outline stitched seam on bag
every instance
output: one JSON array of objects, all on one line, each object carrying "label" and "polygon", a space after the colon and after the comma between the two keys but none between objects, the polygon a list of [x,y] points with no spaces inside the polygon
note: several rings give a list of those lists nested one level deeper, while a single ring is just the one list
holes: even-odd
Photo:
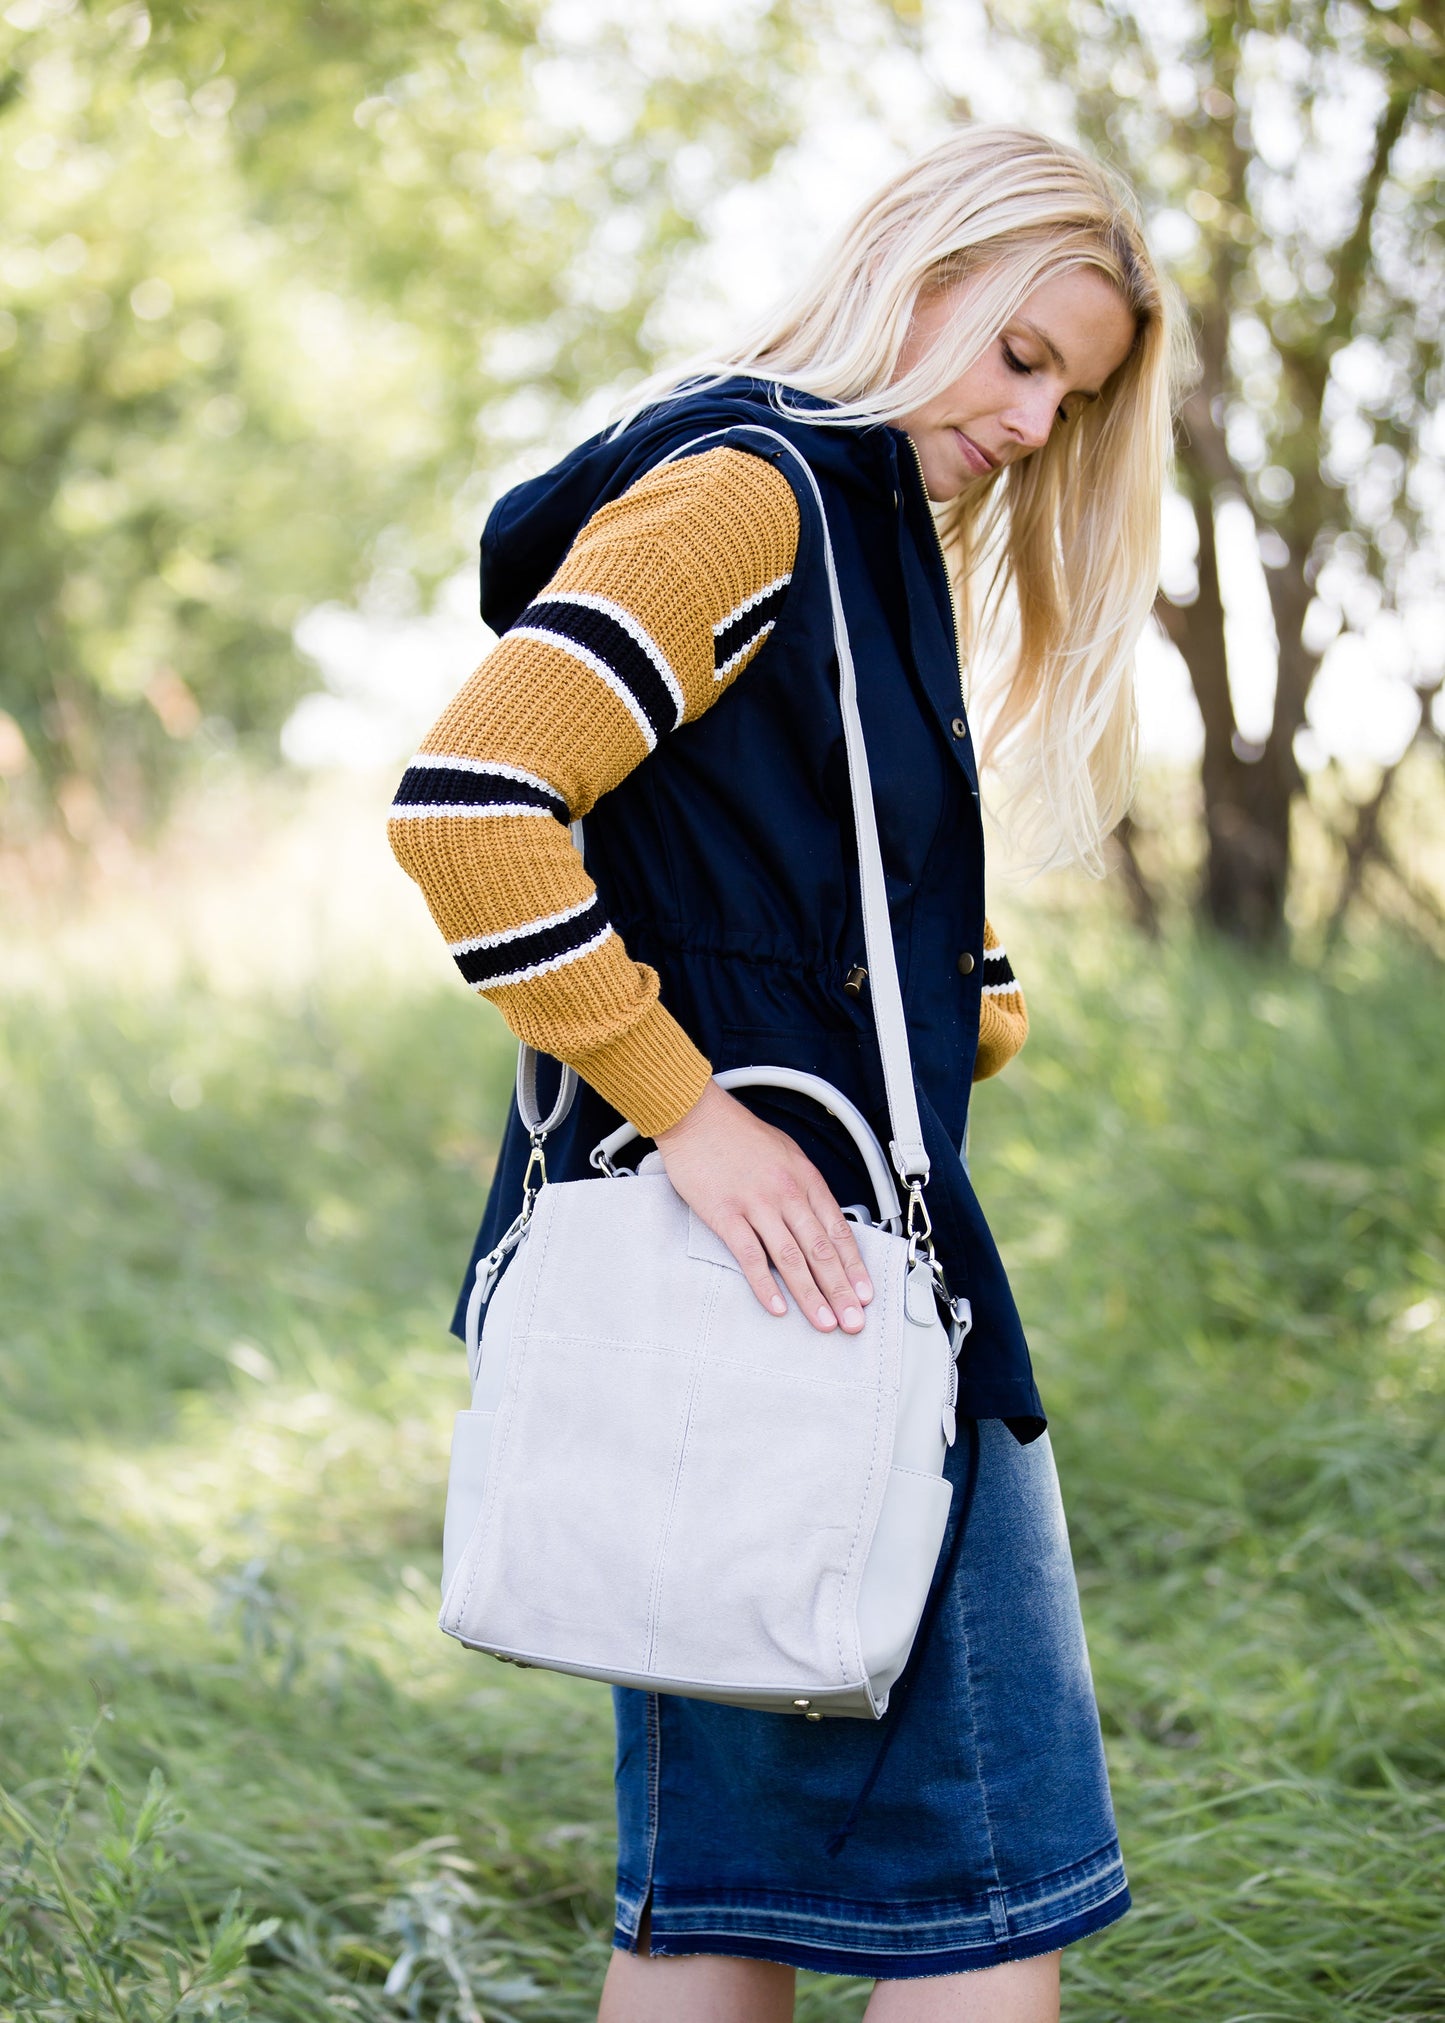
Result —
[{"label": "stitched seam on bag", "polygon": [[[734,1677],[674,1677],[608,1667],[581,1660],[573,1662],[559,1659],[555,1653],[526,1644],[486,1645],[459,1635],[456,1640],[465,1648],[491,1655],[495,1652],[518,1659],[530,1667],[612,1684],[619,1689],[687,1698],[705,1697],[722,1705],[745,1705],[755,1697],[769,1704],[750,1711],[770,1711],[774,1705],[791,1707],[795,1686],[780,1686],[775,1676],[740,1680]],[[823,1697],[824,1706],[859,1695],[863,1691],[859,1681],[849,1681],[840,1687],[814,1687],[814,1692]]]},{"label": "stitched seam on bag", "polygon": [[574,1343],[587,1348],[602,1348],[653,1355],[670,1355],[681,1359],[687,1352],[676,1345],[663,1342],[640,1341],[588,1333],[538,1329],[532,1331],[532,1340],[560,1343]]},{"label": "stitched seam on bag", "polygon": [[[848,1677],[843,1641],[843,1603],[857,1552],[865,1512],[869,1506],[877,1467],[879,1436],[879,1423],[882,1407],[882,1384],[875,1370],[874,1399],[874,1423],[867,1478],[842,1579],[839,1584],[835,1606],[835,1636],[837,1647],[840,1679],[846,1681]],[[861,1641],[857,1635],[856,1612],[854,1608],[855,1661],[864,1684],[868,1685],[868,1675],[862,1662]],[[894,1319],[893,1302],[890,1298],[889,1321]],[[893,1287],[897,1287],[896,1272],[890,1275]]]},{"label": "stitched seam on bag", "polygon": [[714,1355],[709,1358],[709,1367],[715,1369],[741,1370],[754,1377],[766,1377],[769,1382],[794,1388],[841,1394],[855,1393],[866,1395],[877,1390],[877,1383],[857,1382],[810,1376],[790,1371],[785,1371],[740,1357]]},{"label": "stitched seam on bag", "polygon": [[[488,1485],[473,1537],[494,1511],[507,1447],[509,1443],[529,1334],[528,1324],[535,1309],[554,1219],[549,1206],[543,1222],[537,1265],[530,1288],[525,1323],[520,1308],[514,1318],[509,1345],[507,1391],[497,1408],[498,1419],[503,1418],[503,1405],[508,1406],[503,1427],[494,1427],[494,1440],[502,1434],[494,1466],[489,1467]],[[479,1551],[474,1555],[472,1572],[455,1619],[459,1626],[464,1618],[469,1598],[480,1572],[483,1553]]]},{"label": "stitched seam on bag", "polygon": [[665,1568],[672,1525],[692,1424],[696,1394],[701,1378],[705,1353],[717,1297],[717,1281],[710,1284],[707,1302],[698,1327],[693,1355],[693,1369],[679,1438],[674,1457],[671,1493],[654,1566],[652,1589],[649,1599],[648,1641],[644,1668],[650,1673],[654,1666],[659,1600]]},{"label": "stitched seam on bag", "polygon": [[[828,1392],[869,1394],[877,1391],[877,1383],[859,1382],[779,1371],[741,1357],[714,1355],[708,1359],[711,1368],[743,1370],[753,1375],[767,1374],[770,1380],[796,1387]],[[531,1332],[531,1338],[538,1341],[576,1344],[589,1348],[614,1349],[623,1352],[675,1357],[680,1360],[688,1353],[674,1344],[640,1341],[590,1333],[537,1329]]]}]

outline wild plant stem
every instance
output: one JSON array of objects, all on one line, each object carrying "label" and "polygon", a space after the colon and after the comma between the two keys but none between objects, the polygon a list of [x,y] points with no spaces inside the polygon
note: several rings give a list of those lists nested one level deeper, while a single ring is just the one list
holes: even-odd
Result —
[{"label": "wild plant stem", "polygon": [[81,1908],[71,1889],[55,1849],[4,1788],[0,1786],[0,1805],[11,1819],[20,1825],[42,1854],[53,1879],[65,1915],[97,1976],[118,2023],[130,2023],[111,1975],[93,1951],[90,1931]]}]

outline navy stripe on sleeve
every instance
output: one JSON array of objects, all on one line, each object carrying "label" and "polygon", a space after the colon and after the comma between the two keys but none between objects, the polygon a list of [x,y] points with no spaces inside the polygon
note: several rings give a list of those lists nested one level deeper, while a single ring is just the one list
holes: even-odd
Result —
[{"label": "navy stripe on sleeve", "polygon": [[519,769],[476,762],[437,760],[424,753],[408,767],[398,787],[392,811],[397,814],[436,812],[458,813],[531,812],[548,813],[565,822],[569,813],[562,795],[542,780]]},{"label": "navy stripe on sleeve", "polygon": [[750,648],[771,631],[782,608],[790,578],[784,577],[738,609],[714,629],[714,663],[716,678],[722,678]]},{"label": "navy stripe on sleeve", "polygon": [[1017,982],[1005,948],[984,949],[983,989],[987,994],[1002,994],[1017,988]]},{"label": "navy stripe on sleeve", "polygon": [[510,929],[450,945],[462,977],[475,989],[483,990],[526,980],[575,960],[606,940],[613,931],[595,893],[584,902],[557,915]]},{"label": "navy stripe on sleeve", "polygon": [[512,632],[550,641],[580,659],[610,685],[630,709],[651,749],[659,738],[677,727],[683,717],[683,694],[659,652],[639,625],[618,607],[605,609],[606,599],[560,594],[537,599],[525,609]]}]

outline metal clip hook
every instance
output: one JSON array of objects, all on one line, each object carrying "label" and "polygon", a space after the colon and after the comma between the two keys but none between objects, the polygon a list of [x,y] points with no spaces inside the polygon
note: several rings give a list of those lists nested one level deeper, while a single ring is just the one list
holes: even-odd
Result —
[{"label": "metal clip hook", "polygon": [[[936,1253],[932,1239],[933,1225],[923,1194],[923,1182],[914,1179],[909,1185],[905,1232],[908,1240],[908,1262],[910,1267],[921,1261],[926,1262],[932,1276],[935,1294],[942,1315],[948,1316],[950,1323],[956,1326],[958,1302],[954,1300],[941,1262]],[[967,1300],[961,1303],[967,1309]]]},{"label": "metal clip hook", "polygon": [[[529,1157],[523,1178],[523,1205],[520,1219],[523,1225],[529,1220],[538,1194],[547,1182],[547,1174],[542,1134],[534,1132],[531,1136]],[[538,1176],[535,1186],[533,1180],[534,1172]]]},{"label": "metal clip hook", "polygon": [[908,1239],[908,1260],[911,1265],[919,1261],[920,1255],[925,1256],[932,1267],[936,1268],[932,1240],[932,1222],[924,1199],[922,1182],[915,1180],[910,1183],[907,1207],[905,1232]]}]

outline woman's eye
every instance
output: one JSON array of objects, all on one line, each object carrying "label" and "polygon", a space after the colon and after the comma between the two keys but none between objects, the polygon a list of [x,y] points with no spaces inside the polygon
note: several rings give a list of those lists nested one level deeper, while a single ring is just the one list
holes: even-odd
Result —
[{"label": "woman's eye", "polygon": [[[1001,342],[1004,358],[1009,369],[1015,373],[1024,376],[1031,376],[1037,371],[1036,367],[1023,361],[1014,351],[1005,338]],[[1062,403],[1056,411],[1056,418],[1061,422],[1067,423],[1070,419],[1070,413]]]}]

